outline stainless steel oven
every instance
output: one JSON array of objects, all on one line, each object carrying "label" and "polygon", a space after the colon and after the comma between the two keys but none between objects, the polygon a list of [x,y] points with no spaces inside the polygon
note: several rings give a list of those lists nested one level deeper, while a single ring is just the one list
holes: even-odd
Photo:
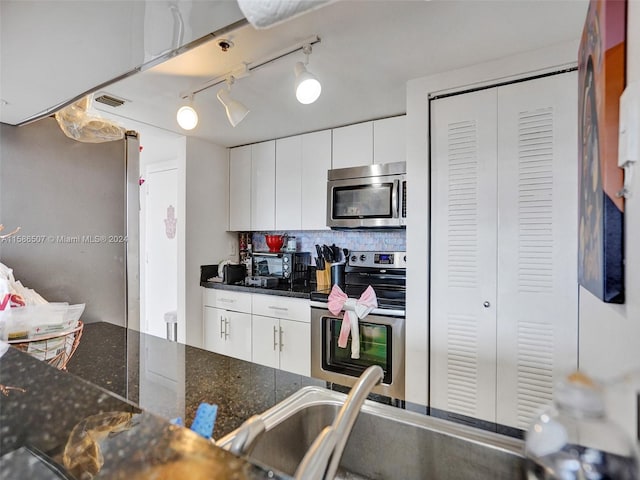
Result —
[{"label": "stainless steel oven", "polygon": [[311,318],[311,372],[313,377],[342,385],[352,386],[365,369],[373,364],[381,366],[385,375],[382,383],[372,391],[397,399],[404,399],[405,359],[405,326],[404,311],[400,312],[378,309],[359,321],[360,339],[360,359],[351,359],[351,337],[346,348],[339,348],[338,340],[344,312],[334,316],[322,303],[312,301]]},{"label": "stainless steel oven", "polygon": [[311,293],[311,372],[313,377],[346,386],[352,386],[364,370],[371,365],[380,365],[385,373],[382,384],[375,387],[374,392],[398,399],[405,400],[405,320],[406,288],[406,252],[355,252],[351,251],[345,268],[346,276],[346,285],[344,290],[348,297],[358,299],[365,289],[370,285],[374,288],[379,306],[359,321],[360,358],[356,359],[351,358],[351,337],[345,348],[338,347],[338,340],[344,316],[344,311],[334,315],[328,309],[328,291]]},{"label": "stainless steel oven", "polygon": [[386,164],[376,164],[367,166],[329,170],[327,186],[327,226],[335,228],[404,228],[406,224],[406,162],[397,162]]}]

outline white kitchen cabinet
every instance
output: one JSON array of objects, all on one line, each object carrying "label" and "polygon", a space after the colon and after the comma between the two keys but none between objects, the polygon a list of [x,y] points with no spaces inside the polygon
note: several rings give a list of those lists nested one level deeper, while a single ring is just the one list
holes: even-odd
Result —
[{"label": "white kitchen cabinet", "polygon": [[369,165],[373,163],[373,122],[370,121],[332,129],[332,169]]},{"label": "white kitchen cabinet", "polygon": [[251,146],[244,146],[230,149],[229,164],[229,180],[230,184],[229,193],[229,231],[245,231],[251,229],[251,202],[252,166],[252,150]]},{"label": "white kitchen cabinet", "polygon": [[278,318],[269,317],[258,315],[252,315],[252,362],[257,363],[274,368],[279,368],[279,363],[280,351],[279,347],[280,343],[280,322]]},{"label": "white kitchen cabinet", "polygon": [[221,354],[251,362],[251,315],[247,313],[237,312],[205,306],[204,309],[204,329],[205,349]]},{"label": "white kitchen cabinet", "polygon": [[326,224],[327,202],[327,171],[331,169],[331,130],[326,130],[302,135],[302,162],[301,181],[302,185],[301,194],[301,230],[324,230],[328,228]]},{"label": "white kitchen cabinet", "polygon": [[228,356],[249,361],[251,360],[251,294],[239,292],[205,288],[203,293],[204,327],[204,345],[205,349]]},{"label": "white kitchen cabinet", "polygon": [[275,189],[275,230],[301,230],[302,208],[302,136],[294,136],[276,140]]},{"label": "white kitchen cabinet", "polygon": [[406,161],[406,115],[402,115],[373,121],[373,164],[381,164]]},{"label": "white kitchen cabinet", "polygon": [[280,369],[308,377],[312,375],[310,367],[311,360],[310,337],[311,339],[310,323],[280,319],[279,326],[281,334],[279,347],[280,349]]},{"label": "white kitchen cabinet", "polygon": [[310,359],[311,355],[310,340],[310,309],[308,300],[268,295],[253,294],[252,310],[253,362],[303,375],[310,376]]},{"label": "white kitchen cabinet", "polygon": [[256,231],[270,231],[275,230],[275,173],[276,175],[275,140],[251,145],[251,190],[250,194],[251,198],[251,230]]},{"label": "white kitchen cabinet", "polygon": [[552,400],[554,384],[563,375],[577,368],[577,198],[577,97],[575,72],[435,100],[432,104],[432,184],[431,347],[431,407],[525,430],[536,410]]}]

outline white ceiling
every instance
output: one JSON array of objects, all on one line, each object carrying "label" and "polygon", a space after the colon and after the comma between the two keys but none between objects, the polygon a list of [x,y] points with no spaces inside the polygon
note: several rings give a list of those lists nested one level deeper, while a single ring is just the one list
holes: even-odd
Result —
[{"label": "white ceiling", "polygon": [[[223,146],[233,146],[404,113],[406,109],[405,85],[409,80],[567,41],[578,41],[588,6],[588,0],[436,1],[363,1],[340,0],[267,30],[256,30],[248,24],[227,36],[236,46],[224,54],[214,40],[149,70],[109,86],[103,91],[129,101],[118,109],[96,104],[99,109],[175,132],[202,138]],[[200,116],[199,125],[191,132],[182,131],[175,122],[175,112],[185,101],[178,97],[181,92],[189,91],[246,63],[253,63],[315,34],[322,40],[314,46],[308,67],[322,82],[322,96],[312,105],[302,105],[296,101],[293,89],[295,62],[305,59],[301,52],[291,54],[253,71],[250,76],[236,81],[231,95],[249,107],[251,113],[235,128],[231,127],[215,94],[222,85],[213,87],[196,95],[193,103]]]}]

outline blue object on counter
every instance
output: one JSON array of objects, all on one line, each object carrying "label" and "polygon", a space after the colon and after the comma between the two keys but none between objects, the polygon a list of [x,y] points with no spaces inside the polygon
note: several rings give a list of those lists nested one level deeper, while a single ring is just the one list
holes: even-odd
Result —
[{"label": "blue object on counter", "polygon": [[211,439],[217,414],[218,406],[209,404],[204,402],[199,405],[193,422],[190,429],[207,439]]}]

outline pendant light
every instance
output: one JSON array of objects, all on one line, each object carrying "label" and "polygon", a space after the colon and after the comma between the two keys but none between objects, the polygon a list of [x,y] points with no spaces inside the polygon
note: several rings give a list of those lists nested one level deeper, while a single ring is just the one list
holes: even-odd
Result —
[{"label": "pendant light", "polygon": [[228,120],[233,127],[236,127],[246,116],[249,112],[249,109],[243,104],[230,96],[231,86],[235,80],[234,76],[229,76],[226,81],[226,88],[220,89],[217,94],[217,98],[225,108]]},{"label": "pendant light", "polygon": [[321,93],[321,85],[318,79],[311,73],[307,70],[306,65],[308,64],[309,56],[312,52],[312,48],[310,44],[304,45],[302,50],[306,57],[305,62],[297,62],[295,66],[296,81],[295,82],[296,97],[299,102],[303,104],[310,104],[316,101],[319,97]]},{"label": "pendant light", "polygon": [[185,130],[192,130],[197,126],[198,122],[198,114],[192,106],[193,100],[193,94],[190,98],[190,102],[189,105],[186,105],[179,108],[176,116],[179,126]]}]

